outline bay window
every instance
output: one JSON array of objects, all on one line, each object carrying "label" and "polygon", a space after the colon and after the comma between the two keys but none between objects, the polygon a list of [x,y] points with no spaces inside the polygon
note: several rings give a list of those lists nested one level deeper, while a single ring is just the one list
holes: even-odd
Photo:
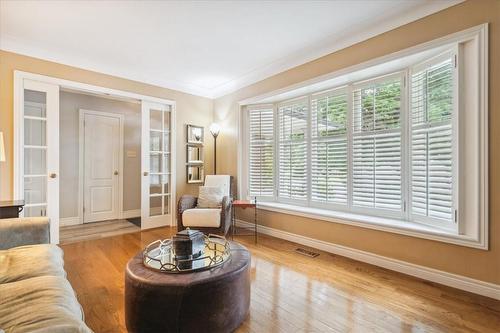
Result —
[{"label": "bay window", "polygon": [[440,42],[435,49],[409,52],[405,57],[397,58],[331,79],[340,84],[316,90],[312,86],[304,86],[305,93],[280,93],[273,97],[265,97],[266,104],[253,103],[243,104],[243,160],[247,163],[243,168],[243,196],[259,198],[263,208],[343,223],[358,225],[481,248],[487,248],[487,183],[487,151],[486,78],[485,27],[481,26],[451,37],[447,42]]}]

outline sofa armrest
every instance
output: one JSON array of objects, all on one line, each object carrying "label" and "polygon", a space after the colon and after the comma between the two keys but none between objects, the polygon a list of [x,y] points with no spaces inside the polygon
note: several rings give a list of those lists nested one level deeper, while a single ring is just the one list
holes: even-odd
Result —
[{"label": "sofa armrest", "polygon": [[25,245],[42,244],[46,244],[50,242],[50,232],[49,219],[46,217],[33,217],[31,218],[18,218],[0,219],[0,250]]}]

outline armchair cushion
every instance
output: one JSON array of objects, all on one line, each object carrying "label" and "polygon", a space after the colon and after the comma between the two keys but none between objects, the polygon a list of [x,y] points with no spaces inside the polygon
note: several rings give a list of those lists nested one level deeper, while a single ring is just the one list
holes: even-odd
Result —
[{"label": "armchair cushion", "polygon": [[231,196],[231,176],[227,175],[208,175],[205,177],[205,181],[204,186],[217,187],[222,188],[223,192],[223,196]]},{"label": "armchair cushion", "polygon": [[223,188],[219,187],[207,186],[200,186],[199,189],[198,204],[197,208],[221,208],[222,200],[224,196]]},{"label": "armchair cushion", "polygon": [[183,212],[182,217],[182,222],[184,227],[189,227],[193,228],[198,227],[219,227],[221,222],[221,208],[196,208],[194,209],[188,209]]}]

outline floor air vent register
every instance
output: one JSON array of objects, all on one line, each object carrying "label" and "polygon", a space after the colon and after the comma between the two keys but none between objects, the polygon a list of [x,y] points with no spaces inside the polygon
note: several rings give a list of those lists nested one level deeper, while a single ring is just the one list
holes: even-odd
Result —
[{"label": "floor air vent register", "polygon": [[303,248],[298,248],[294,250],[297,253],[311,258],[315,258],[315,257],[319,256],[319,253],[314,252]]}]

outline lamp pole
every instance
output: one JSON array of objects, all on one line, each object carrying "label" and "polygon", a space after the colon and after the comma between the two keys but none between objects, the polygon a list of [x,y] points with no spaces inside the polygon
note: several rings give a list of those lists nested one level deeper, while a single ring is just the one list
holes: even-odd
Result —
[{"label": "lamp pole", "polygon": [[216,141],[217,139],[217,135],[214,135],[214,175],[218,174],[217,173],[216,165],[217,159],[216,155],[217,153],[216,147],[217,145]]},{"label": "lamp pole", "polygon": [[217,174],[216,163],[217,160],[216,155],[216,145],[217,145],[216,141],[220,131],[220,127],[218,124],[214,123],[210,126],[210,131],[214,138],[214,172],[215,176]]}]

